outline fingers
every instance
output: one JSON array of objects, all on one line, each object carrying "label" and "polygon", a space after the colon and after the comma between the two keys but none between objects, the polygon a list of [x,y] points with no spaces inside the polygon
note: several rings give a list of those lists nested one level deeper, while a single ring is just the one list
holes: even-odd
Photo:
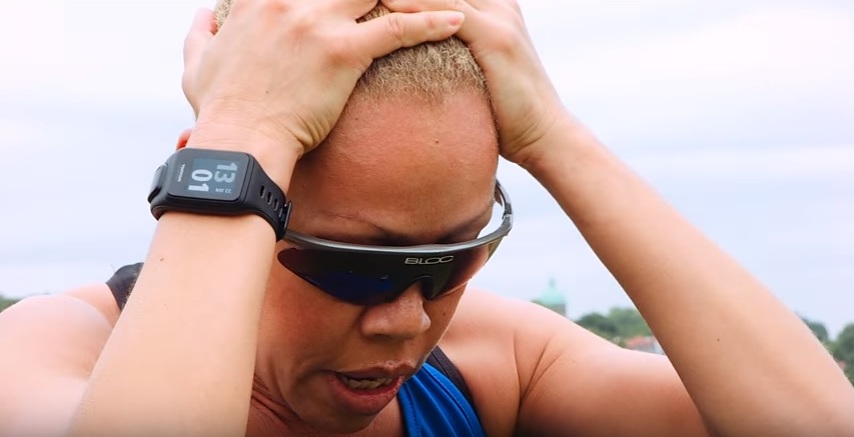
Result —
[{"label": "fingers", "polygon": [[185,39],[183,53],[185,68],[190,64],[195,64],[195,62],[204,48],[213,37],[217,29],[215,14],[210,10],[204,8],[197,11],[190,29]]},{"label": "fingers", "polygon": [[500,6],[496,4],[483,5],[481,1],[473,0],[381,0],[382,3],[392,11],[397,12],[407,12],[409,13],[431,11],[452,10],[462,12],[465,16],[465,20],[466,24],[455,35],[466,41],[488,32],[488,25],[484,20],[487,16],[481,8],[484,8]]},{"label": "fingers", "polygon": [[192,131],[192,129],[185,129],[180,134],[176,144],[176,149],[180,149],[184,148],[187,144],[191,135]]},{"label": "fingers", "polygon": [[360,24],[365,31],[359,33],[357,45],[366,48],[372,58],[377,58],[385,55],[401,47],[410,47],[428,41],[436,41],[445,39],[450,37],[460,29],[465,18],[462,12],[444,10],[414,13],[392,13]]},{"label": "fingers", "polygon": [[466,1],[462,0],[381,0],[382,3],[392,11],[405,12],[437,11],[442,10],[450,10],[463,11],[463,7],[467,6]]},{"label": "fingers", "polygon": [[190,84],[200,62],[205,49],[215,34],[217,29],[215,14],[211,11],[206,9],[200,9],[196,14],[190,29],[185,39],[183,51],[184,67],[184,72],[182,78],[182,89],[195,114],[198,115],[198,105],[191,84]]}]

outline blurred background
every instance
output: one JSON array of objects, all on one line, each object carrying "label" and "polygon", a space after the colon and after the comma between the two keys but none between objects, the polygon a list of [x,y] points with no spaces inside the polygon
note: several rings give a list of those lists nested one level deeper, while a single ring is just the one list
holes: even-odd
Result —
[{"label": "blurred background", "polygon": [[[789,307],[824,330],[831,343],[854,316],[854,2],[837,0],[621,0],[521,0],[521,6],[544,63],[567,107],[683,214],[756,275]],[[213,6],[213,0],[111,0],[0,0],[0,145],[3,157],[0,175],[0,293],[7,302],[27,295],[57,292],[108,278],[117,267],[143,259],[154,224],[145,199],[153,170],[171,153],[180,130],[192,126],[192,114],[180,91],[181,45],[196,8]],[[473,284],[503,295],[557,304],[566,316],[578,320],[595,313],[603,317],[633,306],[547,193],[523,170],[502,162],[499,176],[511,195],[517,216],[513,232]]]}]

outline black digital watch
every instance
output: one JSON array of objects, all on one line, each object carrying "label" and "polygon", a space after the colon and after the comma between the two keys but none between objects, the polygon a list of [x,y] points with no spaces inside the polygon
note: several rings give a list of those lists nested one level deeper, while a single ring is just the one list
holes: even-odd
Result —
[{"label": "black digital watch", "polygon": [[281,240],[287,227],[291,206],[282,190],[267,175],[256,160],[249,153],[193,148],[181,148],[156,170],[148,198],[153,216],[157,219],[165,212],[170,210],[204,214],[233,216],[253,213],[264,217],[274,228],[277,240]]}]

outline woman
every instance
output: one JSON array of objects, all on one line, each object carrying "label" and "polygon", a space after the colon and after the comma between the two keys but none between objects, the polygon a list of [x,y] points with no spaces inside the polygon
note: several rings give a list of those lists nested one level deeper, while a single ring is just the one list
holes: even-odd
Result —
[{"label": "woman", "polygon": [[[853,435],[854,391],[829,355],[800,321],[736,263],[696,231],[618,161],[562,106],[529,41],[517,4],[509,0],[383,0],[394,13],[356,22],[375,7],[375,1],[235,0],[198,16],[185,42],[184,91],[198,118],[195,127],[179,139],[180,150],[242,152],[251,155],[276,187],[284,222],[251,212],[232,216],[225,208],[203,211],[161,204],[156,189],[151,196],[159,222],[138,279],[131,266],[109,282],[24,301],[0,315],[0,435],[296,435],[339,434],[382,435]],[[499,155],[529,171],[553,196],[638,307],[667,353],[667,358],[623,350],[538,307],[464,287],[507,232],[512,211],[494,175]],[[486,230],[497,199],[504,226]]]}]

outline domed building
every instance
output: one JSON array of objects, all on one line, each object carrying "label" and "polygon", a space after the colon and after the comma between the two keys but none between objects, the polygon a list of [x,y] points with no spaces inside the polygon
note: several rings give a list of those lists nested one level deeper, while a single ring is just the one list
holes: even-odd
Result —
[{"label": "domed building", "polygon": [[566,299],[564,294],[557,287],[554,279],[550,278],[547,288],[537,297],[532,300],[532,302],[550,309],[565,317],[566,317]]}]

